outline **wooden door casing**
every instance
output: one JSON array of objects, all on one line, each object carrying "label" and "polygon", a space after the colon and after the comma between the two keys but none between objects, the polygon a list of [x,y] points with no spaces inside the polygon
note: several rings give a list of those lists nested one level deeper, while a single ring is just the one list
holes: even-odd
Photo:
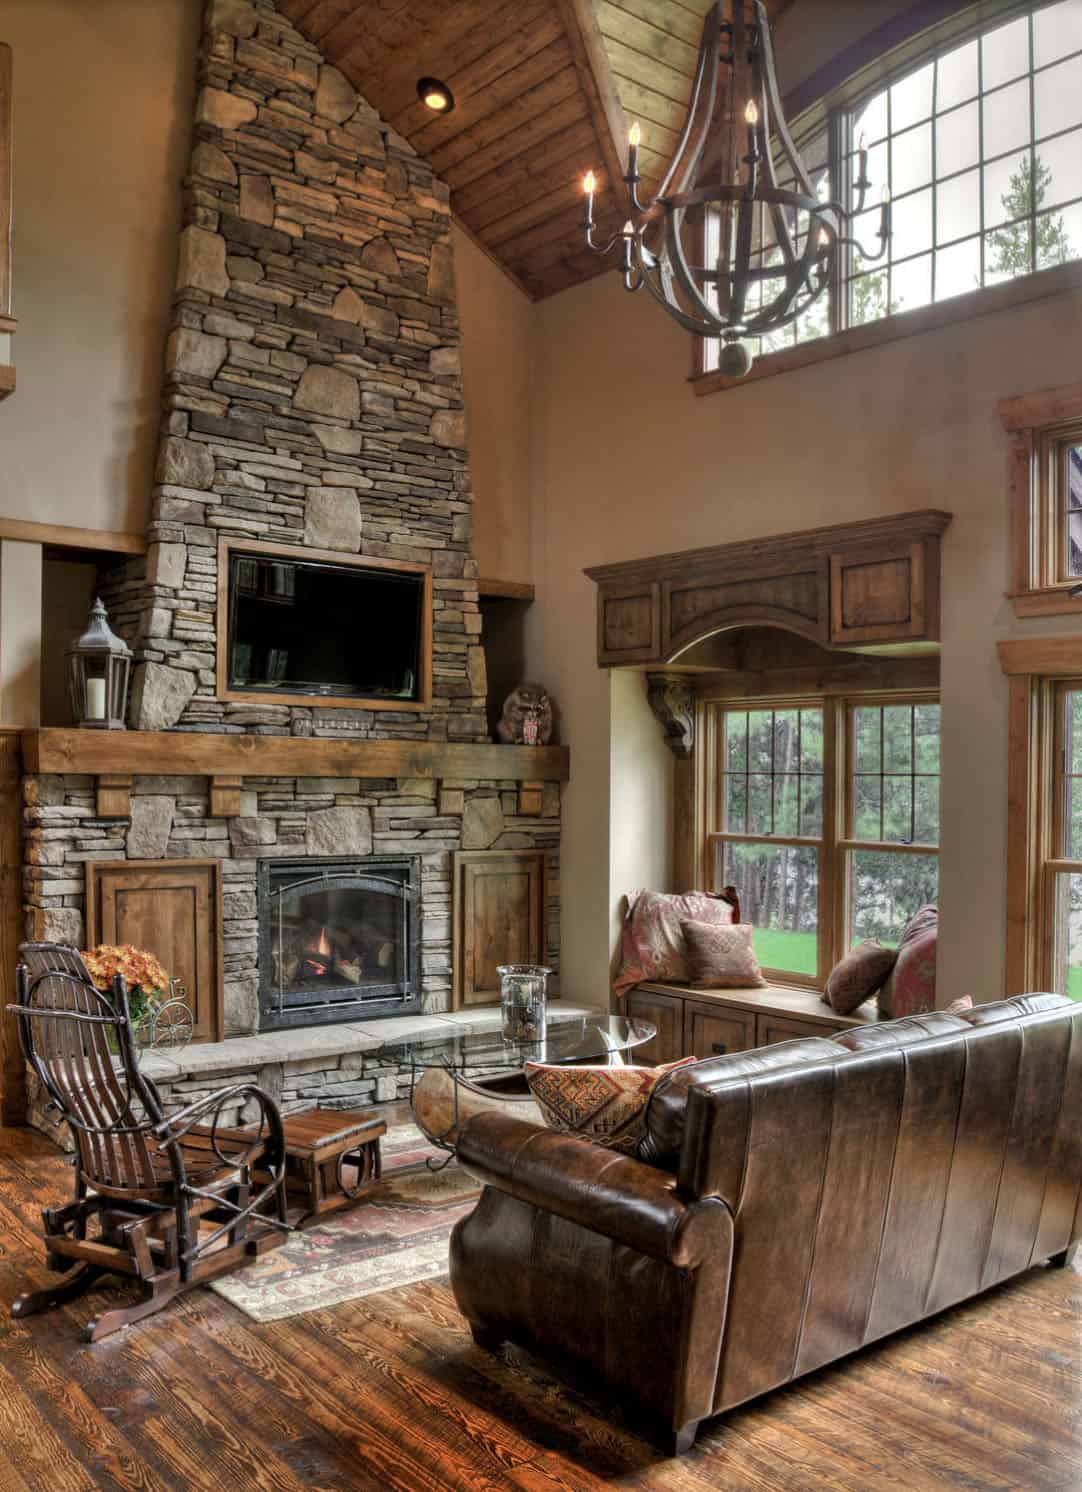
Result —
[{"label": "wooden door casing", "polygon": [[222,996],[221,869],[218,860],[160,861],[111,862],[87,865],[87,933],[89,943],[130,944],[156,954],[168,973],[184,983],[194,1019],[194,1039],[213,1042],[222,1038]]}]

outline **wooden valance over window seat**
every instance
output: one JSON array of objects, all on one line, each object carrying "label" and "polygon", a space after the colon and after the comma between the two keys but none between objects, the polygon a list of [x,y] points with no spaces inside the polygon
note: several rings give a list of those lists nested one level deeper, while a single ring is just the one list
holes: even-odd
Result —
[{"label": "wooden valance over window seat", "polygon": [[657,1037],[634,1052],[635,1062],[653,1065],[670,1062],[692,1054],[700,1059],[806,1037],[827,1037],[846,1028],[874,1024],[881,1018],[875,999],[868,1000],[849,1016],[838,1015],[821,998],[817,991],[777,985],[748,989],[707,990],[684,984],[643,982],[625,996],[626,1014],[653,1022],[657,1027]]}]

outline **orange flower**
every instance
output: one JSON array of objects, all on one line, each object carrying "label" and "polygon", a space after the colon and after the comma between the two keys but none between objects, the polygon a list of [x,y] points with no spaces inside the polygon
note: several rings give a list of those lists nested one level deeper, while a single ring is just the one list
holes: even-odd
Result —
[{"label": "orange flower", "polygon": [[102,944],[81,954],[95,987],[107,993],[116,974],[121,974],[130,987],[138,987],[147,993],[163,992],[168,988],[169,978],[161,963],[153,954],[129,945],[118,946]]}]

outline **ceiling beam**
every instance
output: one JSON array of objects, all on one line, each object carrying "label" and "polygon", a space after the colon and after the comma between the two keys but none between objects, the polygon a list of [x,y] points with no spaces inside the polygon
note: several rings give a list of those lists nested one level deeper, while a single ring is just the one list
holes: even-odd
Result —
[{"label": "ceiling beam", "polygon": [[630,216],[631,205],[623,177],[627,169],[628,147],[628,124],[606,48],[596,17],[592,0],[555,0],[562,19],[574,62],[596,131],[605,166],[619,206],[619,217]]}]

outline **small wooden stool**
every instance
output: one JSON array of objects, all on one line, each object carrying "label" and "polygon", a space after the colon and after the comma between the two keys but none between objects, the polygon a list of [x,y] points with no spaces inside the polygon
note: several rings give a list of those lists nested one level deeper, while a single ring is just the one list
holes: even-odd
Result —
[{"label": "small wooden stool", "polygon": [[[316,1108],[283,1116],[286,1162],[286,1189],[290,1205],[289,1220],[296,1227],[353,1204],[369,1193],[381,1177],[380,1137],[386,1133],[386,1121],[377,1115]],[[346,1167],[356,1168],[356,1178],[347,1180]]]}]

